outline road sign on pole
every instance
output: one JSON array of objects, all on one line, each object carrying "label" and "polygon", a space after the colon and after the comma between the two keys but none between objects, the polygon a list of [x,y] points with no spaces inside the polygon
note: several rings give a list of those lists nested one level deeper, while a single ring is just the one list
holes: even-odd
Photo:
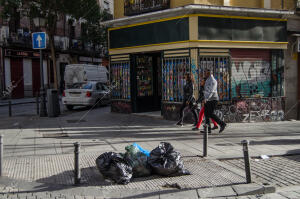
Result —
[{"label": "road sign on pole", "polygon": [[36,33],[32,33],[32,39],[33,49],[45,49],[46,47],[46,33],[44,32],[34,32]]}]

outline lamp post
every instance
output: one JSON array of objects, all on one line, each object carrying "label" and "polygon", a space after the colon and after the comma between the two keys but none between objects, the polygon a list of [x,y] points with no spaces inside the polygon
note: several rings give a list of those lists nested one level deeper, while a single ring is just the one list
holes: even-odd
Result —
[{"label": "lamp post", "polygon": [[[41,97],[42,98],[40,102],[40,109],[39,116],[42,117],[47,117],[46,97],[46,93],[44,83],[44,79],[43,62],[43,58],[42,49],[40,49],[40,73],[41,87],[40,91]],[[40,28],[44,26],[45,26],[45,20],[44,18],[36,17],[38,18],[34,18],[33,21],[35,26]]]}]

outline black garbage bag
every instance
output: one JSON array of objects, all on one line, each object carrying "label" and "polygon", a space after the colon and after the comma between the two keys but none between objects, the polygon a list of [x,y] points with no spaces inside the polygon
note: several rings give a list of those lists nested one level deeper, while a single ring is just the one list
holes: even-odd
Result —
[{"label": "black garbage bag", "polygon": [[96,165],[100,173],[105,177],[111,179],[117,183],[120,184],[128,184],[130,181],[132,177],[132,168],[126,160],[119,154],[112,152],[107,152],[105,153],[100,155],[96,160]]},{"label": "black garbage bag", "polygon": [[189,175],[190,173],[188,170],[184,169],[184,165],[179,152],[175,151],[174,150],[173,146],[169,143],[165,142],[161,142],[158,147],[151,151],[148,161],[151,167],[153,172],[159,175],[166,176],[168,176]]},{"label": "black garbage bag", "polygon": [[125,147],[126,152],[124,156],[124,157],[133,169],[133,177],[141,177],[150,176],[151,174],[151,168],[149,164],[148,163],[148,158],[146,154],[140,151],[140,149],[135,145],[130,145]]}]

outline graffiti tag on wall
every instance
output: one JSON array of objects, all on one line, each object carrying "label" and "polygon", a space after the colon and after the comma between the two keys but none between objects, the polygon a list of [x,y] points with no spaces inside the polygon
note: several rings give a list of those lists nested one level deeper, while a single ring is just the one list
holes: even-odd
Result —
[{"label": "graffiti tag on wall", "polygon": [[284,120],[285,115],[284,110],[284,98],[264,98],[262,99],[246,99],[238,100],[234,102],[227,104],[221,104],[215,112],[221,119],[227,122],[254,122],[265,121],[263,122],[272,121],[280,121]]},{"label": "graffiti tag on wall", "polygon": [[121,113],[132,113],[131,103],[130,102],[122,101],[112,101],[111,104],[111,110],[112,112]]},{"label": "graffiti tag on wall", "polygon": [[231,82],[232,86],[231,90],[232,94],[232,98],[255,97],[271,97],[271,70],[270,63],[266,61],[254,59],[232,59],[232,73]]}]

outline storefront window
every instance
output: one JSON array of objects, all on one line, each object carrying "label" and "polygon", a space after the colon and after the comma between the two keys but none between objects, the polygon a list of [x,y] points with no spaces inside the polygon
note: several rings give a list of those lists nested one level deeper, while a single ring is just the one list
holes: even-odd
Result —
[{"label": "storefront window", "polygon": [[112,91],[112,98],[115,99],[129,99],[131,98],[130,93],[130,66],[129,61],[125,61],[127,62],[115,62],[111,63],[111,70],[112,76],[111,74],[112,79],[111,80],[113,88]]},{"label": "storefront window", "polygon": [[162,72],[163,101],[168,101],[179,102],[183,101],[184,74],[185,76],[185,74],[190,72],[190,58],[188,57],[172,57],[163,59]]}]

